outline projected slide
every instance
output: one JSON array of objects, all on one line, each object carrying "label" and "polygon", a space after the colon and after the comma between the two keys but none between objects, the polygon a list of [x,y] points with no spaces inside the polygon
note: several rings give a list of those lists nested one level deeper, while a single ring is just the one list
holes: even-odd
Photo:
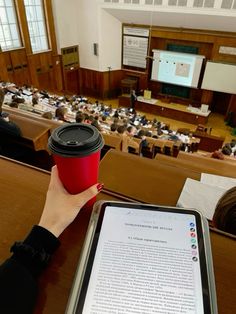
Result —
[{"label": "projected slide", "polygon": [[151,79],[162,82],[174,84],[182,86],[193,87],[197,88],[201,70],[202,62],[205,56],[191,54],[181,53],[168,51],[154,50],[153,49],[154,57],[152,68],[152,74]]}]

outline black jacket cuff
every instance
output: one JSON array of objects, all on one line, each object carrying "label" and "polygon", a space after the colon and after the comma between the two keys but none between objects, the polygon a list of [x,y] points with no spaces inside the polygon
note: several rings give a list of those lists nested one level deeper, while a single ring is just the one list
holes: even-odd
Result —
[{"label": "black jacket cuff", "polygon": [[36,278],[46,266],[49,262],[52,254],[57,249],[60,244],[59,240],[50,232],[46,229],[42,227],[35,225],[27,237],[23,242],[16,242],[11,248],[11,252],[15,253],[11,258],[18,261],[22,265],[29,270],[30,273]]}]

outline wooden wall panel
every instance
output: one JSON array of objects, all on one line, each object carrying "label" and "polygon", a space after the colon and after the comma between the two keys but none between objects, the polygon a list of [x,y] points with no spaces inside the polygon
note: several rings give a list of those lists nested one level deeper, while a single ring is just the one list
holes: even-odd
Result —
[{"label": "wooden wall panel", "polygon": [[123,74],[121,70],[117,70],[113,71],[110,71],[102,72],[102,77],[103,75],[102,81],[103,79],[103,85],[102,98],[113,98],[118,97],[121,91],[120,90],[121,81]]},{"label": "wooden wall panel", "polygon": [[5,63],[6,65],[8,77],[8,81],[10,82],[14,82],[14,78],[13,67],[11,59],[10,52],[4,52]]},{"label": "wooden wall panel", "polygon": [[121,80],[124,76],[124,74],[122,70],[109,71],[101,72],[83,68],[79,68],[80,86],[80,93],[82,94],[91,96],[102,99],[107,98],[118,97],[120,92]]},{"label": "wooden wall panel", "polygon": [[133,77],[138,79],[138,85],[137,87],[138,91],[143,90],[148,88],[148,73],[146,72],[142,72],[129,70],[123,69],[122,72],[122,78],[129,77]]},{"label": "wooden wall panel", "polygon": [[80,80],[80,93],[86,95],[92,96],[97,98],[102,97],[103,93],[103,72],[100,72],[88,69],[80,68],[79,72]]},{"label": "wooden wall panel", "polygon": [[35,55],[31,54],[32,55],[28,55],[27,57],[30,73],[32,85],[36,87],[39,87],[38,78],[37,73],[41,70],[40,63],[40,59],[38,54]]},{"label": "wooden wall panel", "polygon": [[53,73],[55,81],[55,91],[62,91],[64,87],[63,77],[62,73],[61,60],[60,55],[53,55],[52,57],[53,65],[53,69],[54,69]]},{"label": "wooden wall panel", "polygon": [[30,77],[29,73],[28,66],[27,58],[25,49],[18,49],[20,50],[15,50],[10,52],[10,56],[12,64],[13,70],[13,82],[20,86],[25,84],[28,85],[30,84]]},{"label": "wooden wall panel", "polygon": [[64,81],[65,91],[66,93],[75,94],[80,94],[80,81],[79,72],[79,68],[72,68],[70,69],[64,69],[63,71]]},{"label": "wooden wall panel", "polygon": [[[62,78],[61,71],[58,70],[58,66],[56,62],[58,59],[59,62],[59,57],[57,56],[53,57],[51,51],[47,52],[37,54],[33,54],[28,56],[28,60],[30,71],[30,72],[32,83],[35,87],[37,87],[41,89],[45,89],[51,91],[58,91],[57,86],[62,87],[56,82],[62,82]],[[54,57],[55,59],[56,61],[54,61]],[[59,65],[60,67],[60,62]]]},{"label": "wooden wall panel", "polygon": [[0,81],[8,81],[8,75],[6,62],[5,58],[5,54],[4,53],[0,53]]},{"label": "wooden wall panel", "polygon": [[0,78],[17,84],[18,85],[28,84],[42,89],[46,89],[52,91],[61,91],[63,88],[63,83],[60,59],[57,53],[57,48],[51,0],[43,0],[45,11],[46,22],[49,38],[50,50],[42,53],[32,54],[32,51],[30,41],[25,9],[24,2],[23,0],[16,0],[15,2],[18,21],[19,21],[21,40],[22,38],[22,44],[24,48],[9,51],[1,53],[0,62],[1,68]]},{"label": "wooden wall panel", "polygon": [[232,63],[236,63],[236,55],[223,54],[219,52],[219,50],[221,46],[232,47],[236,48],[236,38],[224,37],[223,37],[220,36],[215,38],[214,47],[212,55],[212,60],[215,61],[227,62]]}]

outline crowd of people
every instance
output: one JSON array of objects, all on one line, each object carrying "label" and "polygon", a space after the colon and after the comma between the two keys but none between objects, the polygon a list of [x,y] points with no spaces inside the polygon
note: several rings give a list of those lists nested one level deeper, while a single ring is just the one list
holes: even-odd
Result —
[{"label": "crowd of people", "polygon": [[[55,166],[52,171],[50,183],[42,216],[38,224],[32,230],[23,242],[17,242],[11,247],[12,256],[0,266],[0,308],[3,313],[32,313],[34,308],[37,296],[37,280],[43,269],[47,266],[51,256],[58,247],[60,243],[58,239],[60,235],[75,218],[83,205],[102,190],[102,184],[98,183],[78,195],[70,195],[63,187],[58,176],[57,169]],[[135,136],[141,137],[144,146],[148,137],[168,136],[175,140],[179,139],[180,134],[172,131],[165,125],[155,119],[150,121],[144,116],[139,115],[134,108],[122,108],[114,109],[110,106],[97,102],[91,103],[85,98],[78,96],[74,96],[70,98],[51,96],[45,91],[37,91],[24,88],[20,89],[4,86],[0,90],[0,105],[4,102],[13,107],[19,107],[23,105],[39,113],[40,106],[45,106],[49,109],[41,114],[48,119],[56,119],[65,123],[82,122],[92,124],[102,132],[115,132],[129,141]],[[216,206],[213,223],[216,227],[224,231],[236,234],[236,210],[235,206],[236,188],[234,187],[225,193]],[[9,121],[9,117],[2,112],[2,106],[0,106],[0,128],[6,124],[9,130],[14,130],[20,137],[20,130]],[[234,154],[236,142],[232,142],[230,149]],[[187,141],[187,135],[182,134],[182,139]],[[28,100],[24,97],[27,91]]]},{"label": "crowd of people", "polygon": [[133,137],[141,139],[141,148],[148,146],[148,137],[159,138],[166,140],[170,140],[174,142],[180,141],[184,150],[188,150],[192,135],[190,134],[179,133],[174,130],[170,130],[170,126],[156,119],[150,120],[147,117],[136,112],[135,108],[114,108],[99,101],[92,102],[85,97],[78,95],[74,95],[69,97],[65,96],[52,95],[43,90],[40,91],[34,88],[26,86],[18,87],[12,84],[7,84],[1,83],[1,88],[5,95],[3,103],[11,107],[22,109],[34,112],[41,115],[44,119],[52,119],[61,122],[71,123],[75,122],[82,123],[88,123],[94,126],[101,132],[115,134],[122,138],[122,151],[126,151],[130,148],[137,149],[139,144],[133,140]]},{"label": "crowd of people", "polygon": [[[148,138],[158,138],[180,143],[178,148],[188,152],[196,151],[196,147],[191,145],[194,139],[191,132],[187,132],[176,130],[171,130],[170,126],[155,118],[151,120],[137,112],[133,105],[128,108],[114,108],[97,100],[93,103],[87,98],[80,95],[66,96],[61,96],[50,94],[44,90],[39,90],[32,87],[26,86],[19,87],[13,84],[1,82],[0,85],[0,131],[13,135],[20,136],[21,132],[18,126],[9,120],[8,114],[2,111],[2,105],[3,103],[11,107],[22,109],[33,112],[40,115],[44,118],[66,123],[72,123],[74,122],[91,124],[95,127],[102,133],[114,134],[122,138],[122,151],[126,152],[130,149],[137,150],[139,145],[141,146],[141,151],[148,147]],[[212,153],[210,157],[223,160],[225,155],[233,157],[236,156],[236,139],[231,142],[226,144],[219,150]],[[136,142],[133,138],[139,138],[141,141],[141,145]]]}]

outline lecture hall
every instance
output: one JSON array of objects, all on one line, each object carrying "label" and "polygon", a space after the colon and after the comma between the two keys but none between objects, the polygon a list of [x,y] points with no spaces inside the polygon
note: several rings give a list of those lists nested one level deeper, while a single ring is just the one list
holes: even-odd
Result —
[{"label": "lecture hall", "polygon": [[[229,314],[236,313],[236,268],[236,33],[236,0],[22,0],[1,0],[0,5],[0,192],[1,197],[0,244],[0,313],[33,313],[38,314],[91,313],[79,305],[78,296],[74,297],[79,261],[83,260],[89,222],[95,197],[97,201],[139,203],[178,208],[199,210],[207,231],[205,250],[206,257],[199,257],[202,263],[208,263],[205,278],[201,267],[201,280],[210,280],[208,297],[203,296],[204,305],[194,308],[189,298],[180,309],[177,297],[164,307],[150,282],[150,301],[153,307],[150,313],[210,313]],[[59,165],[54,155],[52,142],[60,132],[77,127],[81,130],[88,130],[99,138],[99,171],[92,184],[85,186],[83,190],[94,184],[90,190],[77,195],[77,212],[68,216],[65,211],[74,205],[76,196],[69,193],[62,185]],[[134,305],[119,313],[145,313],[137,296]],[[114,313],[116,298],[106,303],[106,313]],[[212,307],[208,311],[205,303],[207,298]],[[78,142],[66,141],[71,146],[76,146]],[[85,170],[81,168],[77,178]],[[202,292],[206,288],[202,282]]]}]

